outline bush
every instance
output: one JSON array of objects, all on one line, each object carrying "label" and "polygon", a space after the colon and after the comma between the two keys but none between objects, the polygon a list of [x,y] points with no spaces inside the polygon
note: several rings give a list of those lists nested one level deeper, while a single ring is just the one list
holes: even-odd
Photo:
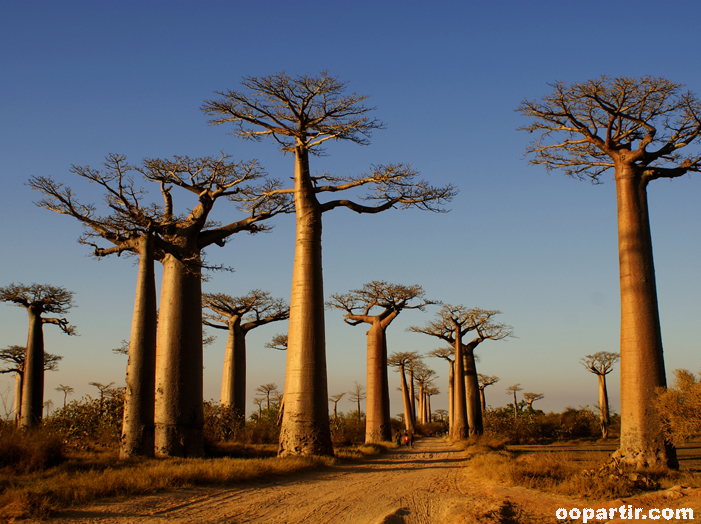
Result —
[{"label": "bush", "polygon": [[664,432],[667,438],[676,444],[701,436],[701,382],[689,371],[682,369],[678,369],[673,372],[675,377],[673,387],[666,389],[662,388],[658,389],[655,407],[661,419]]},{"label": "bush", "polygon": [[124,396],[123,390],[114,389],[102,398],[93,398],[88,395],[80,400],[71,402],[64,407],[56,411],[49,417],[44,420],[43,425],[48,431],[78,446],[85,445],[88,441],[110,446],[117,446],[120,440],[123,416]]},{"label": "bush", "polygon": [[578,409],[568,408],[562,413],[550,413],[546,414],[539,410],[521,411],[518,416],[514,418],[513,407],[506,407],[486,411],[483,418],[484,422],[485,435],[501,438],[513,443],[525,444],[529,443],[550,442],[556,440],[566,440],[582,438],[597,438],[601,436],[598,416],[591,410],[586,407]]},{"label": "bush", "polygon": [[0,433],[0,467],[10,473],[19,474],[30,473],[36,471],[42,471],[60,464],[65,459],[61,440],[58,436],[47,431],[43,428],[23,431],[14,431],[8,427],[4,427]]}]

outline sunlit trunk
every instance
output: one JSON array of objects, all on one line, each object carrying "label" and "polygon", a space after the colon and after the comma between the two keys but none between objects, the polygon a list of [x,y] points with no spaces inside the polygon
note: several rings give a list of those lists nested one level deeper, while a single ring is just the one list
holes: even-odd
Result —
[{"label": "sunlit trunk", "polygon": [[157,456],[181,456],[194,457],[203,455],[204,450],[203,429],[204,420],[203,409],[202,313],[201,304],[201,281],[198,269],[184,264],[171,255],[166,255],[163,261],[164,269],[160,306],[156,363],[155,448]]},{"label": "sunlit trunk", "polygon": [[416,403],[416,397],[415,386],[414,373],[413,369],[409,369],[409,380],[411,407],[411,411],[412,423],[415,425],[417,421],[416,412],[417,414]]},{"label": "sunlit trunk", "polygon": [[606,375],[604,374],[597,375],[599,388],[599,399],[600,421],[602,436],[604,439],[608,437],[608,428],[610,421],[608,398],[606,380]]},{"label": "sunlit trunk", "polygon": [[221,397],[220,402],[222,407],[228,407],[233,409],[238,424],[243,424],[245,419],[246,397],[246,332],[241,329],[241,320],[238,316],[229,322],[229,327],[222,379]]},{"label": "sunlit trunk", "polygon": [[449,399],[449,405],[448,416],[449,424],[452,426],[454,415],[454,361],[450,361],[448,393]]},{"label": "sunlit trunk", "polygon": [[480,400],[482,407],[482,412],[484,413],[486,410],[486,399],[484,391],[484,388],[480,388],[479,392],[480,396]]},{"label": "sunlit trunk", "polygon": [[41,423],[43,407],[44,379],[44,357],[43,324],[40,312],[37,312],[34,306],[27,307],[29,318],[29,328],[22,384],[20,426],[24,428],[36,427]]},{"label": "sunlit trunk", "polygon": [[618,166],[616,174],[621,307],[621,439],[619,452],[625,461],[639,466],[663,464],[672,467],[678,467],[675,448],[664,441],[661,425],[653,406],[656,387],[666,387],[666,382],[653,260],[653,256],[646,195],[646,182],[629,168]]},{"label": "sunlit trunk", "polygon": [[124,405],[123,424],[120,451],[120,459],[135,456],[154,456],[154,418],[157,317],[157,303],[154,266],[153,239],[148,235],[141,238],[139,247],[140,257],[137,285],[129,348]]},{"label": "sunlit trunk", "polygon": [[392,440],[389,407],[389,389],[387,359],[387,351],[385,331],[381,325],[378,317],[367,332],[367,363],[366,426],[365,443],[387,442]]},{"label": "sunlit trunk", "polygon": [[425,389],[423,384],[419,384],[418,399],[418,422],[423,425],[426,421],[425,420]]},{"label": "sunlit trunk", "polygon": [[14,428],[19,428],[20,426],[21,403],[22,393],[22,379],[23,373],[17,372],[15,375],[15,387],[14,391],[13,414]]},{"label": "sunlit trunk", "polygon": [[411,404],[410,393],[407,382],[405,372],[405,367],[402,365],[400,365],[400,371],[402,392],[402,396],[404,412],[404,422],[406,431],[410,433],[414,433],[414,425],[413,420],[411,414]]},{"label": "sunlit trunk", "polygon": [[483,429],[482,410],[479,390],[479,386],[474,355],[474,345],[471,343],[464,347],[466,406],[466,408],[470,436],[483,434]]},{"label": "sunlit trunk", "polygon": [[333,455],[329,423],[324,314],[325,306],[323,286],[321,239],[322,235],[322,214],[311,184],[307,150],[298,146],[296,150],[295,179],[296,242],[290,306],[284,409],[279,440],[278,455]]},{"label": "sunlit trunk", "polygon": [[453,439],[465,439],[468,434],[468,429],[466,403],[464,373],[463,346],[460,337],[460,326],[455,325],[455,359],[454,382],[454,410],[453,417],[450,421],[450,434]]}]

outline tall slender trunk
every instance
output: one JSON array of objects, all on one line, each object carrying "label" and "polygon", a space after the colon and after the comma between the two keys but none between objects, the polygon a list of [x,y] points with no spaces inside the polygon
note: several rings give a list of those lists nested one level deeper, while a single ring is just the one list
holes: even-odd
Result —
[{"label": "tall slender trunk", "polygon": [[621,303],[621,437],[619,453],[624,461],[642,466],[663,464],[669,467],[678,467],[676,451],[670,443],[665,442],[660,423],[653,406],[656,387],[666,387],[665,371],[654,269],[645,180],[630,167],[618,165],[616,170],[619,258]]},{"label": "tall slender trunk", "polygon": [[406,378],[405,369],[404,365],[400,365],[400,374],[401,378],[402,394],[404,413],[404,418],[405,428],[408,433],[414,433],[414,423],[411,414],[411,400],[408,395],[410,394]]},{"label": "tall slender trunk", "polygon": [[120,450],[120,458],[128,458],[134,456],[145,456],[150,457],[154,455],[154,431],[155,374],[156,358],[157,319],[157,303],[155,279],[153,238],[147,234],[141,238],[139,246],[140,257],[134,309],[129,347],[124,404],[123,423]]},{"label": "tall slender trunk", "polygon": [[414,373],[413,369],[410,369],[409,372],[410,399],[412,422],[415,425],[417,421],[416,412],[417,414],[416,403],[416,395],[415,386]]},{"label": "tall slender trunk", "polygon": [[36,427],[41,423],[43,408],[44,378],[44,356],[43,323],[40,312],[36,310],[34,305],[27,308],[29,319],[29,330],[25,358],[22,388],[20,420],[20,426],[24,428]]},{"label": "tall slender trunk", "polygon": [[421,382],[419,385],[418,398],[418,421],[421,425],[425,423],[425,403],[424,405],[425,397],[425,391],[424,386]]},{"label": "tall slender trunk", "polygon": [[389,406],[389,388],[387,358],[387,350],[385,329],[382,327],[380,319],[376,317],[367,334],[367,379],[366,410],[366,424],[365,443],[371,443],[388,442],[392,440]]},{"label": "tall slender trunk", "polygon": [[327,373],[325,343],[323,276],[321,243],[322,233],[322,213],[311,183],[308,160],[308,150],[298,145],[295,155],[295,196],[296,230],[295,256],[292,282],[285,387],[285,405],[280,432],[278,455],[333,455],[329,423]]},{"label": "tall slender trunk", "polygon": [[468,429],[466,403],[464,373],[463,347],[460,335],[460,326],[455,325],[455,359],[454,382],[454,416],[450,423],[450,434],[453,439],[465,439],[468,434]]},{"label": "tall slender trunk", "polygon": [[449,405],[448,416],[449,424],[452,426],[454,415],[454,361],[449,361],[450,365],[449,370],[449,383],[448,387]]},{"label": "tall slender trunk", "polygon": [[13,413],[14,427],[19,429],[20,425],[21,408],[22,390],[22,381],[23,372],[15,372],[15,387],[14,392]]},{"label": "tall slender trunk", "polygon": [[610,421],[608,398],[606,380],[606,374],[598,374],[599,396],[600,424],[602,432],[602,438],[608,438],[608,428]]},{"label": "tall slender trunk", "polygon": [[517,403],[516,390],[514,390],[513,393],[513,397],[514,415],[515,420],[518,416],[518,408]]},{"label": "tall slender trunk", "polygon": [[482,408],[482,409],[483,414],[486,410],[486,399],[483,386],[482,388],[481,386],[479,392],[480,396],[480,400]]},{"label": "tall slender trunk", "polygon": [[431,405],[430,400],[431,396],[427,394],[426,401],[427,419],[429,423],[432,422],[431,417],[432,412],[431,409]]},{"label": "tall slender trunk", "polygon": [[482,411],[479,390],[479,386],[474,355],[474,348],[477,344],[469,343],[464,348],[465,376],[466,406],[468,423],[470,436],[477,435],[482,435],[484,432],[483,428]]},{"label": "tall slender trunk", "polygon": [[245,420],[246,396],[246,331],[241,328],[241,318],[237,316],[229,321],[229,332],[224,362],[220,403],[222,407],[228,407],[234,410],[237,423],[242,426]]},{"label": "tall slender trunk", "polygon": [[184,456],[191,457],[202,456],[204,451],[203,427],[204,423],[203,406],[202,318],[201,299],[201,279],[197,269],[188,266],[168,253],[163,260],[164,269],[157,342],[155,422],[155,447],[157,456]]}]

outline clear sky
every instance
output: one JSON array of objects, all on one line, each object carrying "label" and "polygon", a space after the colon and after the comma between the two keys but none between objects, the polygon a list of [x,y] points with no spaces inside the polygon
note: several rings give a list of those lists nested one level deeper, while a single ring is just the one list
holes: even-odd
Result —
[{"label": "clear sky", "polygon": [[[126,358],[110,352],[129,336],[136,275],[135,258],[93,260],[76,241],[82,230],[76,220],[35,207],[40,196],[24,185],[31,175],[49,175],[74,189],[83,202],[101,203],[101,192],[68,172],[72,164],[99,167],[107,153],[124,154],[134,164],[146,157],[203,156],[225,152],[237,159],[257,158],[273,177],[292,177],[294,163],[270,142],[250,143],[228,136],[225,126],[211,127],[198,107],[216,91],[238,88],[242,76],[329,72],[348,82],[348,91],[366,95],[387,128],[374,134],[371,145],[330,144],[327,157],[312,159],[312,170],[351,174],[364,173],[372,163],[409,162],[435,185],[452,183],[461,189],[447,214],[392,210],[371,217],[340,209],[324,214],[324,271],[326,295],[346,292],[372,280],[423,285],[428,297],[448,303],[499,310],[518,338],[480,345],[478,371],[502,379],[486,390],[488,403],[495,407],[507,404],[506,387],[519,382],[526,391],[546,394],[535,406],[547,410],[597,404],[596,379],[578,363],[582,356],[599,351],[619,351],[619,308],[615,192],[610,173],[599,187],[530,165],[523,157],[530,136],[516,130],[528,121],[514,110],[523,99],[537,99],[549,92],[549,81],[581,82],[599,76],[663,76],[701,94],[698,27],[701,3],[687,0],[666,4],[650,1],[538,1],[464,2],[386,1],[324,2],[44,1],[0,2],[0,239],[0,285],[37,282],[63,286],[75,292],[76,308],[67,316],[82,336],[68,338],[52,325],[45,328],[46,351],[64,356],[58,372],[46,373],[46,398],[60,404],[59,383],[76,388],[74,398],[98,392],[89,382],[124,384]],[[659,299],[668,376],[675,368],[700,369],[701,175],[652,182],[649,197]],[[289,300],[294,243],[293,216],[275,219],[273,232],[259,235],[238,234],[226,247],[207,250],[208,261],[233,266],[235,273],[212,273],[203,290],[240,296],[257,287]],[[365,383],[365,328],[345,325],[338,309],[326,315],[329,395],[350,390],[354,381]],[[253,330],[248,336],[248,410],[257,385],[284,382],[285,354],[262,347],[276,333],[287,331],[283,322]],[[428,351],[440,345],[438,340],[404,330],[431,320],[439,308],[402,313],[388,330],[389,351]],[[26,344],[27,316],[21,308],[0,303],[0,347]],[[205,349],[205,398],[219,399],[225,335]],[[442,394],[432,399],[433,408],[447,407],[447,363],[429,358]],[[237,220],[236,211],[221,201],[214,210],[216,220]],[[397,373],[390,372],[393,414],[401,412]],[[618,370],[609,376],[612,408],[619,410]],[[195,205],[187,194],[175,194],[179,210]],[[12,377],[0,376],[0,391],[8,391]],[[340,411],[355,409],[346,396],[339,404]]]}]

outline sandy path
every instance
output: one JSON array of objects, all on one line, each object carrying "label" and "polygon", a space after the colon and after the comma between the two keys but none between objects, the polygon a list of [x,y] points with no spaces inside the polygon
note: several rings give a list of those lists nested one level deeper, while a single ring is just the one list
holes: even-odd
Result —
[{"label": "sandy path", "polygon": [[418,440],[413,449],[403,448],[366,461],[282,479],[276,482],[224,488],[199,488],[104,502],[62,513],[49,521],[56,524],[74,523],[109,524],[140,523],[283,523],[287,524],[364,523],[526,523],[557,522],[554,511],[560,507],[583,507],[585,503],[565,497],[545,494],[523,488],[490,485],[475,481],[469,477],[462,452],[436,437]]}]

